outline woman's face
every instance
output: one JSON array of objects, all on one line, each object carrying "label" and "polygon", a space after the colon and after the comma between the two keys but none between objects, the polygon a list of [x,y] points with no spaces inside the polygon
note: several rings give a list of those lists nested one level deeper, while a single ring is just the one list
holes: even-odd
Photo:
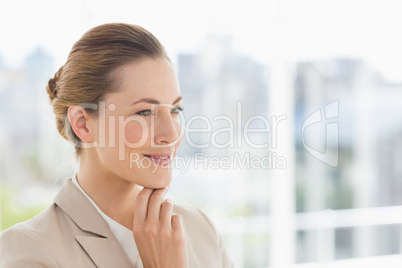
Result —
[{"label": "woman's face", "polygon": [[183,135],[180,121],[181,99],[178,81],[172,65],[165,59],[145,59],[119,67],[117,71],[118,90],[106,96],[104,103],[100,105],[99,117],[94,118],[89,121],[96,144],[94,149],[99,160],[99,166],[106,177],[122,179],[149,188],[161,188],[171,184],[171,165]]}]

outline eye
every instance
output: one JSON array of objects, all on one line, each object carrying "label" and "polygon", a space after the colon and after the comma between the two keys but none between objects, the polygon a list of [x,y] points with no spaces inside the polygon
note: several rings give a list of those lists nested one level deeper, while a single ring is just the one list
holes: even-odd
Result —
[{"label": "eye", "polygon": [[154,115],[153,111],[148,109],[147,110],[143,110],[136,113],[136,114],[144,116]]},{"label": "eye", "polygon": [[178,114],[179,113],[184,110],[184,107],[175,107],[174,110],[173,108],[171,112],[174,113]]}]

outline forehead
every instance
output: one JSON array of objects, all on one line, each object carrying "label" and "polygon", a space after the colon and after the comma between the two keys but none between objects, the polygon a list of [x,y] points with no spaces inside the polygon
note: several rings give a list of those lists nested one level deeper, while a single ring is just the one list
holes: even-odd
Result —
[{"label": "forehead", "polygon": [[158,100],[161,103],[171,103],[181,94],[177,77],[172,65],[167,59],[151,59],[147,58],[142,60],[126,64],[120,67],[116,71],[116,77],[118,81],[118,90],[106,96],[106,101],[122,105],[129,105],[139,99],[146,98],[150,98]]}]

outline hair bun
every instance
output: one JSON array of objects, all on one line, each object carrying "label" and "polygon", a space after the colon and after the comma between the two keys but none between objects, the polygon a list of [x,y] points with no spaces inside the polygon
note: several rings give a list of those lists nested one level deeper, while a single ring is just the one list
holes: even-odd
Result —
[{"label": "hair bun", "polygon": [[60,78],[61,72],[62,74],[63,67],[61,67],[55,74],[53,78],[49,79],[46,89],[47,93],[48,93],[50,101],[52,102],[58,95],[58,82]]}]

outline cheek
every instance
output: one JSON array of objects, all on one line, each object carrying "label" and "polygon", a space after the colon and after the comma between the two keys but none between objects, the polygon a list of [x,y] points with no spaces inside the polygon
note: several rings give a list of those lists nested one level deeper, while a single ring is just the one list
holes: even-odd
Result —
[{"label": "cheek", "polygon": [[181,123],[181,121],[177,120],[175,120],[175,127],[176,131],[179,136],[179,141],[181,141],[184,135],[184,131],[183,127]]},{"label": "cheek", "polygon": [[176,151],[177,149],[181,143],[182,140],[184,136],[184,129],[183,131],[182,126],[180,122],[178,121],[179,122],[175,122],[175,128],[179,137],[176,144],[175,145]]},{"label": "cheek", "polygon": [[125,133],[125,137],[126,141],[132,144],[137,144],[138,148],[139,147],[147,142],[148,138],[149,131],[148,130],[148,124],[141,123],[136,121],[134,121],[127,123],[124,128],[122,133]]}]

